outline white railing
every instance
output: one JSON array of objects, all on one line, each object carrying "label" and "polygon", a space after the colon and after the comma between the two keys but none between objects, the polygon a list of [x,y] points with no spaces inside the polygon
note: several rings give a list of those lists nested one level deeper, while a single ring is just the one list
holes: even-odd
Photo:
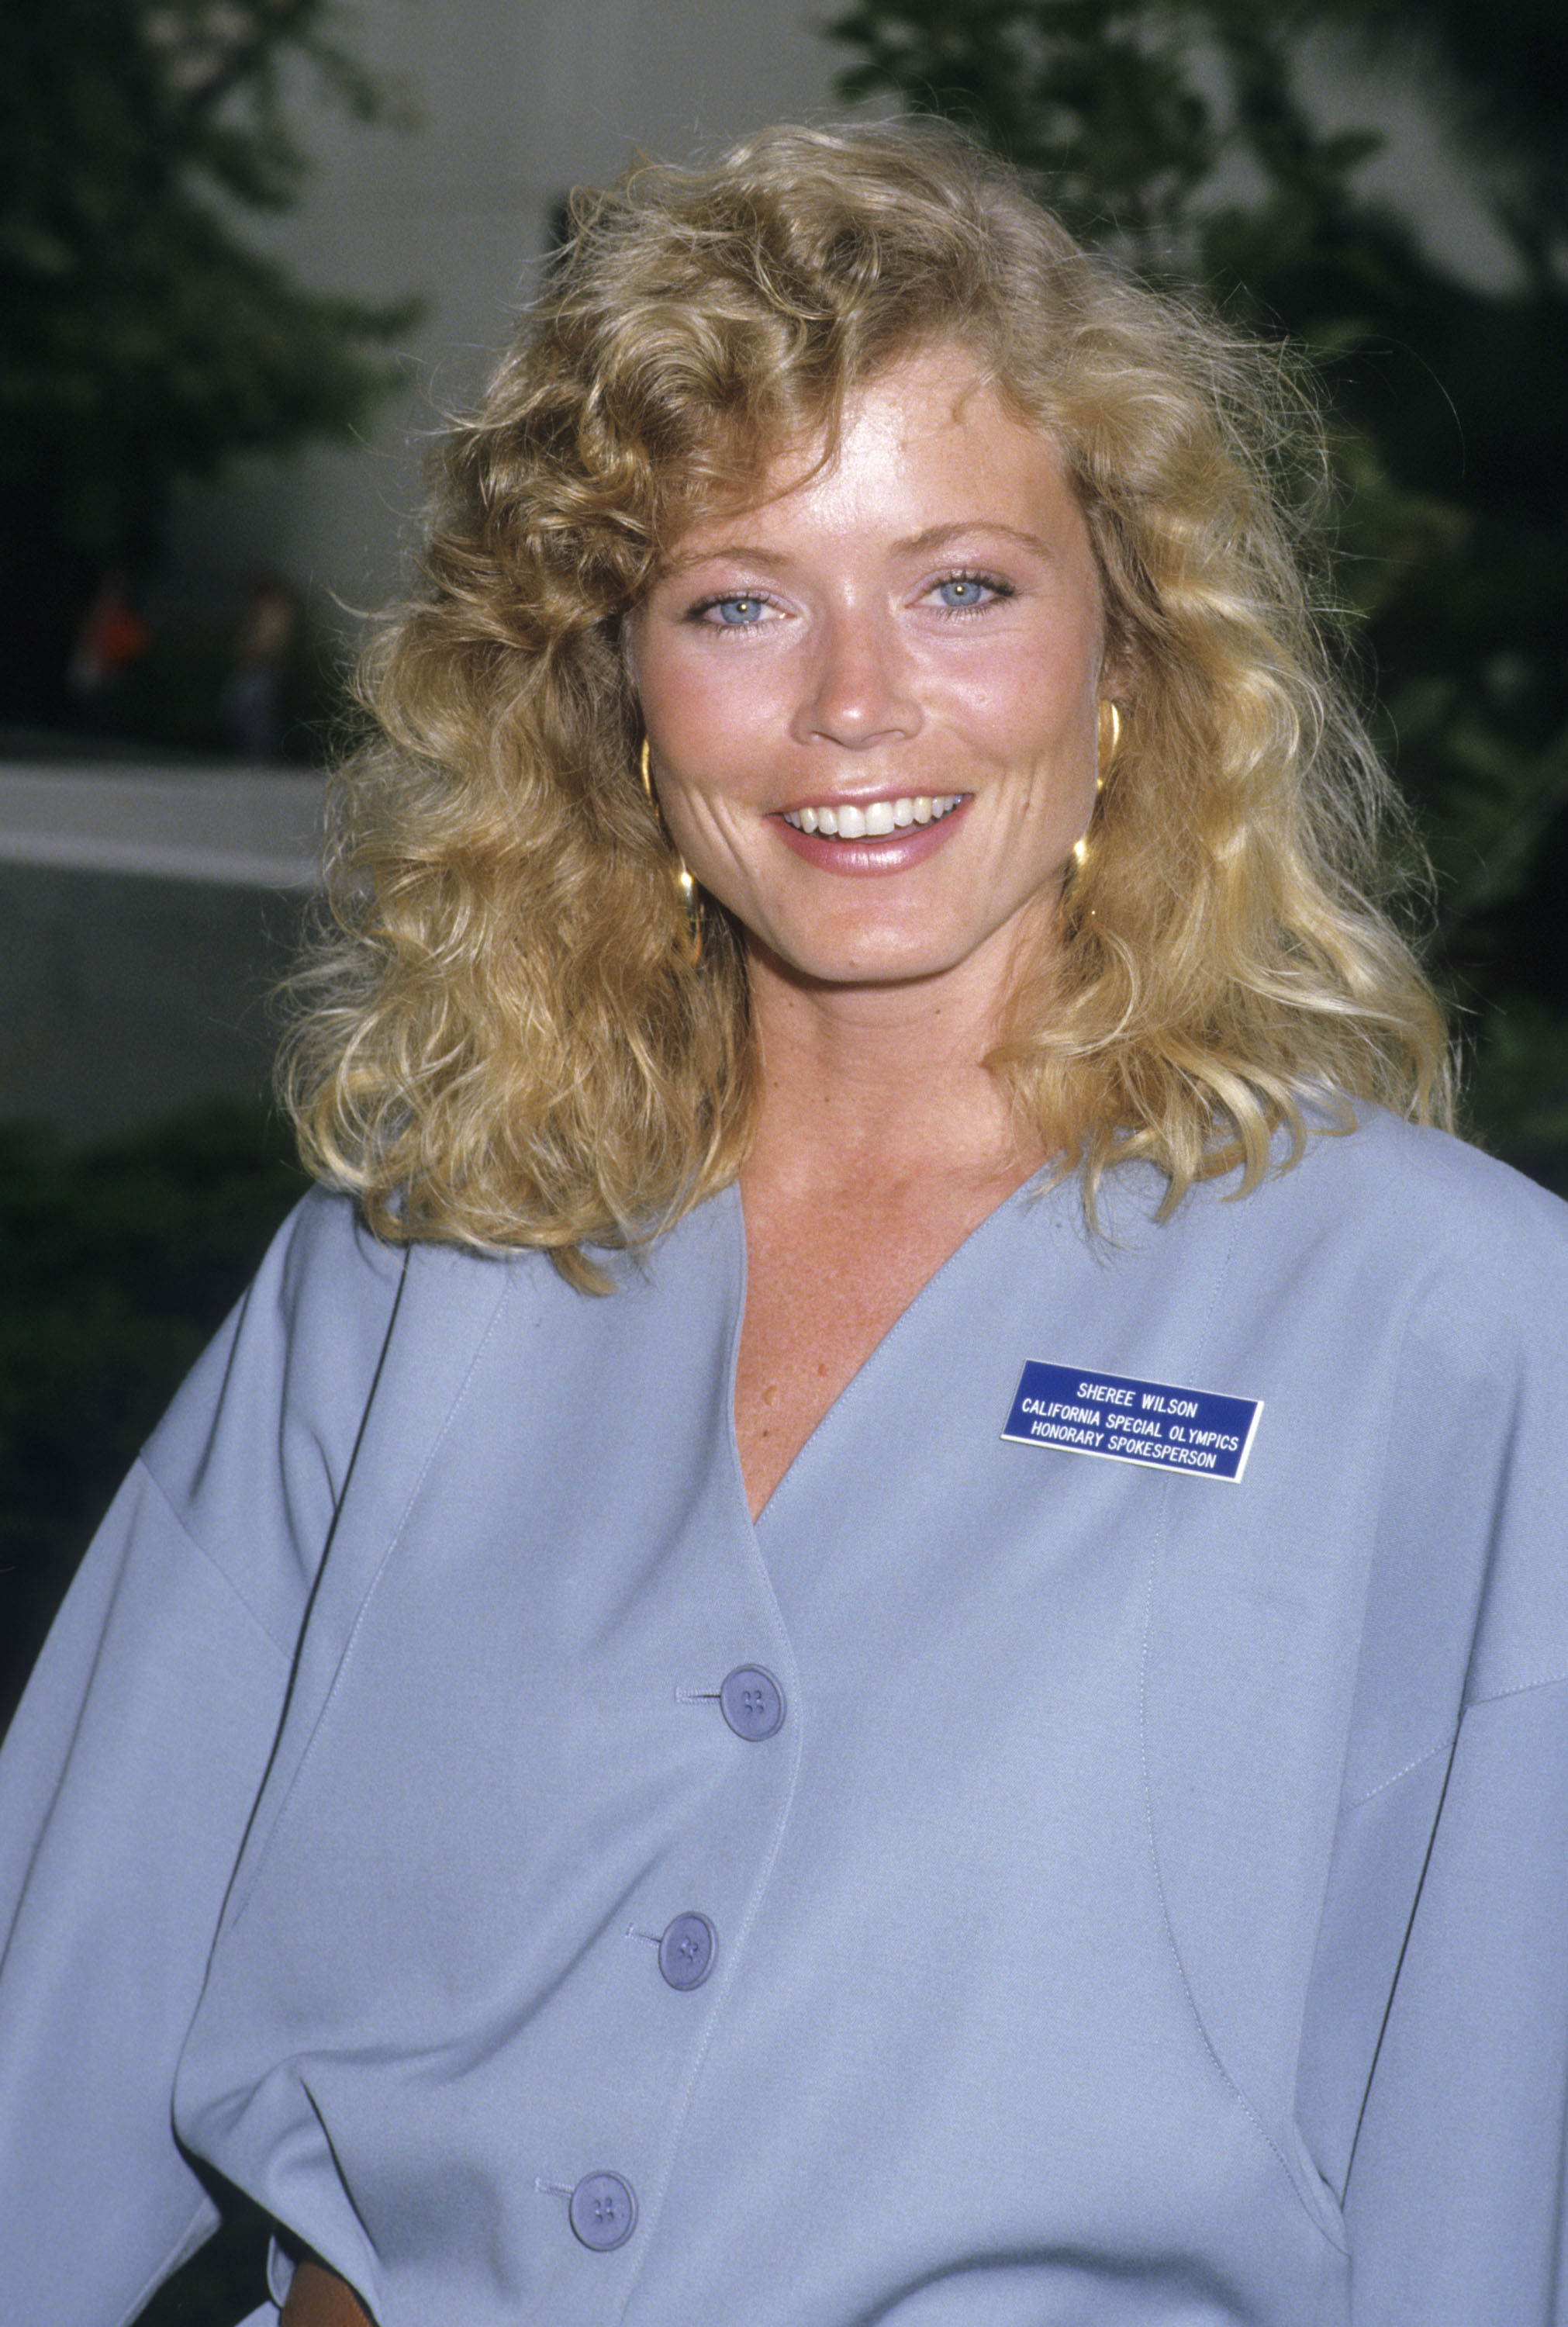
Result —
[{"label": "white railing", "polygon": [[317,880],[323,780],[318,773],[227,763],[190,767],[9,762],[0,765],[0,862],[79,871],[183,879],[210,883],[276,889],[309,889]]}]

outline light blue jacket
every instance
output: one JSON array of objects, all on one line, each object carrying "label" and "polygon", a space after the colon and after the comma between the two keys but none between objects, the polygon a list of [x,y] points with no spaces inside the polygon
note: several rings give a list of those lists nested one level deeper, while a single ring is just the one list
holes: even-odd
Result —
[{"label": "light blue jacket", "polygon": [[[605,1299],[573,1293],[545,1260],[378,1248],[334,1198],[308,1200],[127,1481],[68,1603],[5,1752],[0,1820],[0,2316],[12,2327],[120,2327],[214,2220],[191,2158],[208,2160],[352,2280],[383,2327],[1533,2327],[1568,2319],[1563,2199],[1568,2066],[1568,1212],[1458,1144],[1376,1117],[1240,1201],[1203,1188],[1158,1226],[1153,1176],[1121,1173],[1097,1242],[1071,1186],[1004,1204],[929,1284],[829,1414],[751,1527],[731,1425],[745,1243],[733,1193],[702,1207]],[[1263,1403],[1239,1480],[1003,1437],[1025,1361]]]}]

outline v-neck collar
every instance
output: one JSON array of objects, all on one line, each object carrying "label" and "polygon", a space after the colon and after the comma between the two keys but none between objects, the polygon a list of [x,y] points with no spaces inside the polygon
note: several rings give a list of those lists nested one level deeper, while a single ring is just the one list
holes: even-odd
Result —
[{"label": "v-neck collar", "polygon": [[907,1339],[916,1317],[944,1287],[944,1280],[997,1232],[1014,1210],[1034,1201],[1043,1210],[1056,1199],[1082,1202],[1076,1175],[1052,1185],[1050,1165],[1043,1165],[991,1209],[929,1276],[848,1379],[791,1458],[753,1519],[740,1453],[735,1419],[735,1393],[748,1288],[748,1257],[744,1209],[738,1182],[723,1192],[731,1210],[731,1232],[734,1239],[738,1295],[727,1355],[727,1413],[731,1471],[745,1526],[760,1539],[766,1521],[818,1440],[834,1424],[841,1408],[873,1370],[882,1370],[885,1353]]}]

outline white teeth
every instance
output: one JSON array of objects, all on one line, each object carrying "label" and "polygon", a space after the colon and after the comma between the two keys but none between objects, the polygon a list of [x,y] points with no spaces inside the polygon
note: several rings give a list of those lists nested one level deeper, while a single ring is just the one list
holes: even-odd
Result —
[{"label": "white teeth", "polygon": [[785,812],[784,820],[807,834],[815,833],[847,839],[884,836],[896,830],[938,821],[961,803],[964,794],[935,796],[906,796],[859,804],[845,801],[837,808],[817,806]]}]

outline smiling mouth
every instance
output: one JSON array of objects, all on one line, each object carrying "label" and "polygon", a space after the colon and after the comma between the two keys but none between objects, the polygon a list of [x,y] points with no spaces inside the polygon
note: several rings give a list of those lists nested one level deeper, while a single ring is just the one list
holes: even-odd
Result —
[{"label": "smiling mouth", "polygon": [[841,803],[838,807],[811,806],[783,813],[783,820],[799,831],[846,840],[883,837],[900,830],[938,821],[961,804],[965,794],[932,796],[904,796],[859,804]]}]

